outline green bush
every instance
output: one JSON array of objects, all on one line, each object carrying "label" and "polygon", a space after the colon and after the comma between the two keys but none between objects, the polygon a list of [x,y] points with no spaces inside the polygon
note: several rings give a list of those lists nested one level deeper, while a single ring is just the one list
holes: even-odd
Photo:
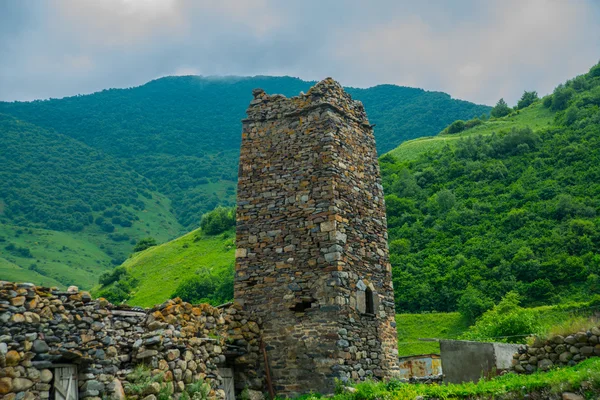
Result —
[{"label": "green bush", "polygon": [[484,341],[506,342],[513,343],[524,343],[527,336],[537,334],[541,331],[541,327],[538,316],[534,311],[520,307],[520,295],[516,292],[512,291],[507,293],[503,299],[495,306],[490,310],[486,311],[468,331],[462,335],[462,339]]},{"label": "green bush", "polygon": [[458,120],[454,122],[447,128],[447,134],[452,134],[459,133],[465,130],[465,122],[462,120]]},{"label": "green bush", "polygon": [[179,285],[171,297],[178,297],[187,302],[195,304],[202,303],[208,303],[216,306],[230,301],[233,297],[233,271],[229,270],[225,270],[219,274],[215,274],[209,272],[194,276],[186,280]]},{"label": "green bush", "polygon": [[157,245],[157,243],[155,239],[151,237],[147,237],[138,241],[134,247],[133,251],[135,252],[139,252],[145,250],[149,248]]},{"label": "green bush", "polygon": [[210,235],[215,235],[223,232],[235,226],[236,220],[235,211],[235,207],[218,207],[213,210],[203,215],[201,221],[200,226],[203,232]]},{"label": "green bush", "polygon": [[525,91],[520,99],[517,104],[517,109],[519,110],[527,107],[532,104],[539,99],[538,95],[536,91],[530,91],[532,92]]}]

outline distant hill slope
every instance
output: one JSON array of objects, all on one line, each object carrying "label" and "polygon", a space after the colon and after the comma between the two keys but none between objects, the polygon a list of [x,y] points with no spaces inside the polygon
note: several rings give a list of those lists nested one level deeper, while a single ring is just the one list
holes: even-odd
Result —
[{"label": "distant hill slope", "polygon": [[589,72],[557,87],[553,94],[507,117],[490,120],[457,136],[445,135],[407,142],[380,158],[388,216],[389,236],[397,309],[411,312],[456,310],[462,298],[469,302],[477,300],[482,305],[497,301],[510,290],[516,290],[523,296],[525,305],[551,304],[568,300],[582,301],[600,291],[600,126],[600,65],[596,65]]},{"label": "distant hill slope", "polygon": [[546,128],[554,122],[555,113],[544,106],[541,101],[521,110],[519,114],[514,113],[504,118],[489,120],[483,124],[456,134],[439,134],[434,136],[422,137],[404,142],[394,149],[386,153],[395,157],[396,159],[404,161],[413,161],[429,151],[439,150],[445,146],[455,146],[460,140],[471,136],[488,135],[495,133],[508,132],[514,128],[518,128],[529,127],[535,131]]},{"label": "distant hill slope", "polygon": [[111,297],[115,291],[115,286],[123,287],[122,283],[126,280],[130,294],[127,298],[127,304],[147,307],[164,302],[167,298],[171,298],[181,283],[194,279],[200,280],[210,290],[224,282],[230,295],[224,300],[229,300],[233,295],[233,279],[235,244],[235,234],[231,231],[215,236],[205,235],[198,229],[171,241],[134,254],[123,263],[122,267],[128,271],[128,277],[121,277],[121,282],[118,281],[104,287],[99,286],[94,291],[95,295]]},{"label": "distant hill slope", "polygon": [[[232,205],[234,201],[241,128],[240,122],[251,99],[251,90],[259,86],[268,92],[293,96],[308,90],[313,83],[289,77],[253,77],[207,78],[187,76],[162,78],[134,88],[105,90],[94,94],[45,101],[0,103],[0,113],[12,114],[18,118],[71,137],[124,162],[139,174],[153,182],[158,191],[168,196],[172,201],[173,210],[181,224],[189,228],[196,226],[200,215],[219,204]],[[390,150],[405,140],[436,133],[449,123],[458,118],[466,119],[489,112],[490,107],[452,99],[447,94],[391,85],[383,85],[367,89],[347,89],[353,96],[364,102],[372,123],[378,124],[375,130],[380,153]]]},{"label": "distant hill slope", "polygon": [[16,119],[10,116],[0,114],[0,262],[0,279],[28,280],[40,283],[65,285],[76,284],[89,289],[96,281],[98,274],[125,259],[135,241],[149,235],[164,240],[181,233],[181,227],[169,210],[169,200],[154,190],[151,183],[118,160],[71,138]]}]

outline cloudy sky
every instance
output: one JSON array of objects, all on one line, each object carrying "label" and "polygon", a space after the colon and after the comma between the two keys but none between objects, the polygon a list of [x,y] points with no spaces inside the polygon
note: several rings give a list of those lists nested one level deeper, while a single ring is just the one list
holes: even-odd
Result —
[{"label": "cloudy sky", "polygon": [[289,75],[311,80],[332,76],[346,86],[367,87],[385,82],[447,92],[454,97],[493,105],[501,96],[513,105],[524,89],[548,93],[560,82],[586,71],[600,59],[600,0],[245,0],[0,0],[0,100],[27,100],[87,93],[111,87],[132,87],[164,75]]}]

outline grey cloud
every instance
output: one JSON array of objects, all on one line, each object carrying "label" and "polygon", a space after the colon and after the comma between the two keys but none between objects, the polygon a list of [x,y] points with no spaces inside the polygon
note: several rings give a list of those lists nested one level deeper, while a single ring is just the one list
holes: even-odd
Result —
[{"label": "grey cloud", "polygon": [[45,98],[87,93],[109,87],[130,87],[164,75],[192,73],[207,75],[226,75],[285,74],[314,80],[332,76],[349,86],[368,86],[383,83],[394,83],[445,91],[456,97],[490,104],[502,96],[513,104],[524,89],[547,93],[558,83],[588,69],[600,56],[599,6],[592,0],[565,2],[552,0],[436,1],[415,1],[308,0],[297,2],[270,0],[51,0],[46,2],[9,0],[0,4],[0,100]]}]

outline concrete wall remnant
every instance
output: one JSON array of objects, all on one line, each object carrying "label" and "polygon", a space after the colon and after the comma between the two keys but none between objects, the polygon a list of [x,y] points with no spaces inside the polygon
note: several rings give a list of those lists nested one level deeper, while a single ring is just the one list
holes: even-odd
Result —
[{"label": "concrete wall remnant", "polygon": [[521,345],[515,344],[493,343],[453,340],[440,340],[440,349],[444,378],[444,382],[451,383],[476,382],[482,378],[492,377],[504,370],[511,369],[513,355]]},{"label": "concrete wall remnant", "polygon": [[311,391],[332,392],[335,378],[343,380],[360,380],[370,378],[389,378],[398,375],[398,359],[393,290],[387,242],[387,226],[383,193],[373,132],[362,103],[355,101],[332,78],[326,78],[304,94],[291,98],[255,90],[243,124],[238,187],[235,292],[235,300],[263,320],[263,339],[266,345],[273,385],[277,394],[290,396]]}]

